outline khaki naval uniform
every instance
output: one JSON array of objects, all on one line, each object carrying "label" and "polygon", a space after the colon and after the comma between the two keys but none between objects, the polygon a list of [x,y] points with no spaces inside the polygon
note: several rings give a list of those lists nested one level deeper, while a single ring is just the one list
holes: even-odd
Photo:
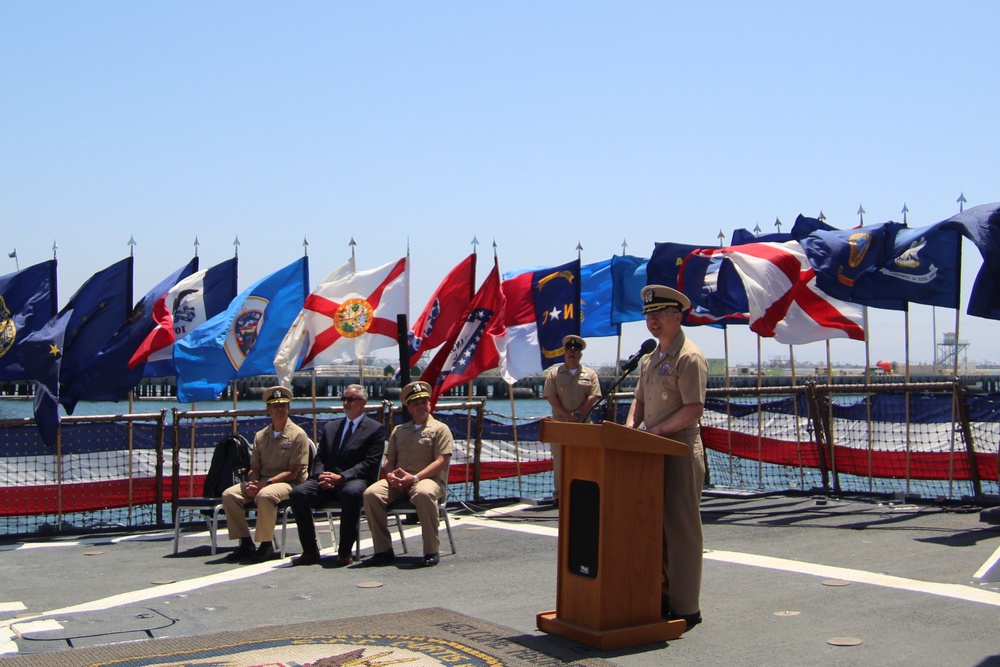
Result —
[{"label": "khaki naval uniform", "polygon": [[[663,564],[665,579],[662,595],[669,598],[670,609],[676,614],[685,615],[700,611],[700,592],[702,573],[703,539],[700,512],[700,502],[705,470],[699,424],[695,423],[679,431],[665,435],[691,446],[688,457],[664,456],[664,541]],[[700,349],[681,332],[665,351],[658,347],[643,359],[636,397],[644,405],[644,422],[648,428],[664,421],[684,405],[705,402],[707,379],[707,362]]]},{"label": "khaki naval uniform", "polygon": [[[415,506],[422,531],[424,555],[437,554],[440,549],[438,500],[446,494],[448,466],[432,478],[422,478],[407,490],[392,489],[384,478],[368,487],[364,494],[364,507],[376,554],[391,550],[392,542],[388,526],[387,505],[391,502],[406,498]],[[441,455],[451,455],[453,446],[453,436],[448,426],[429,415],[424,426],[418,426],[411,422],[406,422],[394,428],[389,439],[386,455],[389,460],[395,459],[395,467],[415,475]]]},{"label": "khaki naval uniform", "polygon": [[[594,370],[581,364],[575,374],[564,364],[548,368],[546,372],[542,398],[556,398],[565,410],[572,412],[578,411],[590,396],[601,397],[601,389],[598,375]],[[562,445],[550,444],[553,462],[554,486],[553,498],[558,501],[561,483],[561,461]],[[560,421],[559,417],[553,414],[553,419]]]},{"label": "khaki naval uniform", "polygon": [[247,504],[256,503],[257,513],[255,541],[259,543],[272,541],[277,515],[277,504],[288,499],[293,486],[304,482],[307,477],[310,451],[310,441],[304,430],[289,420],[284,429],[276,436],[270,424],[255,435],[251,463],[259,465],[260,479],[264,480],[291,469],[296,462],[301,466],[299,473],[293,484],[285,482],[272,483],[264,486],[253,500],[245,498],[242,485],[235,485],[223,492],[223,503],[226,515],[229,539],[249,538],[249,528],[244,508]]}]

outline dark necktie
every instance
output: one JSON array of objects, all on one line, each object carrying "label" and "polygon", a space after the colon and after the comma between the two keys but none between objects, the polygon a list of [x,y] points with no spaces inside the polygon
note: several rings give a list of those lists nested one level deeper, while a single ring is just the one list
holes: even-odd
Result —
[{"label": "dark necktie", "polygon": [[340,444],[340,450],[342,450],[344,446],[348,441],[353,433],[354,427],[354,422],[349,420],[344,430],[344,434]]}]

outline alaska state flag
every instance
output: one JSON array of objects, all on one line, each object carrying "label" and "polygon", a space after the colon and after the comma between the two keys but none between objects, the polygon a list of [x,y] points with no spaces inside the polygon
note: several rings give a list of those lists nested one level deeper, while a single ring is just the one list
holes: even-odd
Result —
[{"label": "alaska state flag", "polygon": [[127,361],[128,369],[138,369],[142,377],[167,377],[177,375],[173,359],[173,345],[213,317],[224,311],[237,295],[237,274],[238,258],[233,257],[205,270],[191,272],[166,286],[167,292],[160,291],[162,284],[148,296],[159,294],[143,314],[146,321],[146,334]]},{"label": "alaska state flag", "polygon": [[61,419],[59,412],[59,385],[63,346],[63,342],[67,324],[72,316],[72,310],[65,309],[40,329],[25,336],[16,349],[16,353],[20,359],[25,370],[35,382],[33,413],[40,436],[45,445],[55,448],[58,440],[58,433]]},{"label": "alaska state flag", "polygon": [[185,403],[213,400],[219,396],[229,382],[235,378],[274,373],[274,357],[279,345],[301,309],[308,293],[308,257],[303,257],[282,269],[259,280],[237,297],[225,311],[213,317],[174,345],[174,359],[177,370],[178,401]]},{"label": "alaska state flag", "polygon": [[616,336],[620,333],[620,326],[612,321],[613,282],[611,268],[612,259],[602,261],[581,266],[580,325],[580,334],[583,338]]},{"label": "alaska state flag", "polygon": [[20,380],[29,378],[16,353],[17,347],[27,336],[44,327],[57,313],[56,276],[56,260],[49,260],[8,275],[0,276],[0,380]]},{"label": "alaska state flag", "polygon": [[141,369],[131,370],[126,364],[136,348],[154,325],[151,314],[155,301],[167,290],[179,280],[197,270],[198,258],[194,258],[162,280],[135,305],[127,321],[89,363],[85,364],[73,379],[64,378],[60,390],[60,400],[70,414],[74,411],[76,403],[80,400],[97,401],[120,401],[127,397],[129,392],[141,381]]},{"label": "alaska state flag", "polygon": [[505,301],[504,315],[505,335],[497,340],[501,373],[508,383],[539,373],[563,358],[562,338],[569,334],[579,334],[580,264],[578,259],[564,265],[525,272],[503,281],[501,288]]}]

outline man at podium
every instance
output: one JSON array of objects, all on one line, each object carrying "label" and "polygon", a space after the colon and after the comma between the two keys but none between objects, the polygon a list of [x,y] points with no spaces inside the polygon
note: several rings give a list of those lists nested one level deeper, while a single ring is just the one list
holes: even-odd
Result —
[{"label": "man at podium", "polygon": [[690,308],[690,300],[679,291],[662,285],[648,285],[640,291],[647,330],[657,339],[657,346],[643,361],[628,426],[636,428],[643,423],[648,432],[683,442],[691,447],[688,457],[664,456],[664,496],[662,613],[665,618],[685,620],[688,628],[701,622],[700,591],[702,572],[703,540],[700,512],[700,501],[705,471],[699,423],[703,410],[707,384],[707,361],[698,347],[687,339],[681,328],[684,312]]}]

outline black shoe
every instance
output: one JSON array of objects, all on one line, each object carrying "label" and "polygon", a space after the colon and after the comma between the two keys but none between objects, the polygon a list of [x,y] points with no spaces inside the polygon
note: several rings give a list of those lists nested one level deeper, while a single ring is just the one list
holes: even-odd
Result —
[{"label": "black shoe", "polygon": [[241,543],[237,550],[229,554],[224,558],[225,562],[235,563],[247,561],[254,557],[256,550],[254,544],[251,542],[241,542]]},{"label": "black shoe", "polygon": [[319,551],[307,551],[296,557],[292,558],[291,563],[292,566],[306,566],[319,563],[321,559]]},{"label": "black shoe", "polygon": [[666,616],[667,620],[684,620],[687,626],[685,630],[689,630],[694,626],[702,622],[702,618],[700,611],[692,614],[684,615],[675,614],[671,611]]},{"label": "black shoe", "polygon": [[272,559],[276,557],[276,553],[271,542],[264,542],[257,548],[256,552],[253,556],[252,561],[256,563],[264,562]]},{"label": "black shoe", "polygon": [[388,565],[394,563],[395,557],[394,553],[391,549],[383,552],[377,553],[361,562],[361,565],[367,567]]},{"label": "black shoe", "polygon": [[428,554],[424,556],[423,563],[424,567],[430,567],[439,564],[440,558],[438,552],[433,554]]}]

